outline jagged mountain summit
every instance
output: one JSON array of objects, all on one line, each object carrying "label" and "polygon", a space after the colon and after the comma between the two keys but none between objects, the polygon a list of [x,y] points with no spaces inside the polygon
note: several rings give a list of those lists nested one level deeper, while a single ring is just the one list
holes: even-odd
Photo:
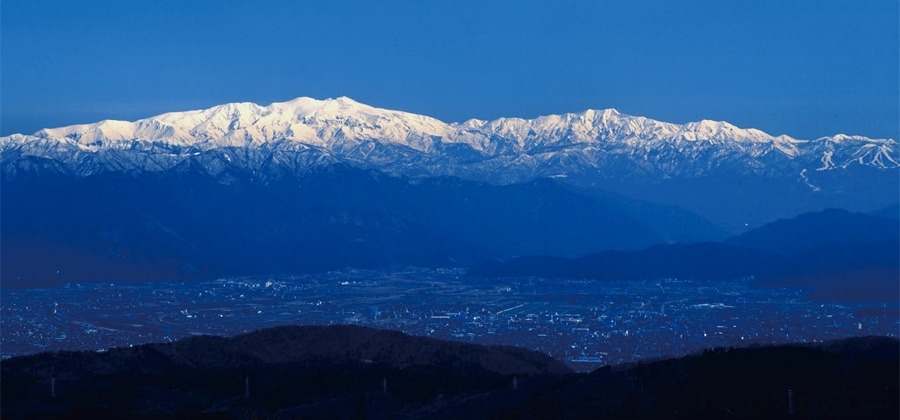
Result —
[{"label": "jagged mountain summit", "polygon": [[506,118],[448,123],[426,116],[372,107],[346,98],[319,100],[304,97],[263,106],[251,103],[232,103],[201,110],[169,113],[132,122],[106,120],[96,123],[48,129],[29,135],[17,134],[0,138],[0,163],[4,179],[40,172],[80,176],[109,173],[199,172],[225,185],[244,179],[267,183],[287,177],[303,177],[309,170],[338,164],[415,178],[445,175],[497,184],[521,183],[540,178],[556,178],[584,190],[603,189],[637,198],[685,207],[733,231],[804,212],[835,206],[865,212],[897,203],[899,157],[897,140],[841,135],[805,141],[707,120],[680,125],[622,114],[613,109],[544,116],[532,119]]},{"label": "jagged mountain summit", "polygon": [[[315,163],[342,162],[405,175],[442,174],[502,183],[591,172],[603,178],[642,173],[664,178],[707,175],[723,168],[754,174],[790,174],[800,178],[802,171],[826,171],[858,165],[884,169],[900,167],[896,140],[842,135],[802,141],[784,135],[772,136],[756,129],[741,129],[726,122],[708,121],[674,124],[623,114],[611,109],[545,116],[532,119],[502,118],[492,121],[473,120],[449,124],[427,116],[372,107],[346,98],[319,100],[304,97],[265,106],[248,103],[230,103],[203,110],[169,113],[133,122],[107,120],[96,123],[45,129],[31,135],[14,134],[0,139],[5,165],[20,157],[34,156],[54,159],[71,171],[82,175],[109,170],[167,170],[200,154],[222,149],[231,149],[222,156],[227,160],[240,159],[232,149],[247,149],[267,152],[257,159],[250,152],[242,164],[255,170],[265,163],[277,163],[298,170]],[[299,153],[315,155],[315,159],[297,161],[284,156]]]}]

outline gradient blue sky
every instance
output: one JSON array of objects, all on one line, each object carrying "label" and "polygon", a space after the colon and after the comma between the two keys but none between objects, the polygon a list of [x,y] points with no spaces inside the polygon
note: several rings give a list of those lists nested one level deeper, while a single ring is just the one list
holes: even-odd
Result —
[{"label": "gradient blue sky", "polygon": [[4,134],[104,119],[136,119],[168,111],[203,108],[226,102],[249,101],[265,104],[305,95],[318,98],[346,96],[371,105],[431,115],[449,122],[471,118],[522,117],[613,107],[625,113],[674,122],[715,119],[806,139],[838,133],[898,138],[900,114],[900,15],[897,1],[553,1],[348,2],[344,1],[64,1],[2,0],[0,9],[0,132]]}]

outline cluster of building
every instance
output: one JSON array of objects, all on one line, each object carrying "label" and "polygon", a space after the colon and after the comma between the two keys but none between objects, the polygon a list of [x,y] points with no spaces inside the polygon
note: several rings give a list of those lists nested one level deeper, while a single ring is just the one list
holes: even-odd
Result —
[{"label": "cluster of building", "polygon": [[578,370],[693,353],[705,348],[770,343],[823,341],[857,335],[897,335],[900,321],[897,304],[847,304],[808,301],[805,290],[788,288],[757,288],[748,280],[700,283],[673,279],[633,282],[572,281],[531,278],[493,280],[466,276],[461,270],[409,269],[400,273],[353,270],[301,276],[220,279],[211,282],[175,283],[72,284],[56,289],[5,290],[0,319],[3,357],[49,350],[96,350],[176,339],[195,334],[231,335],[266,327],[289,324],[356,324],[403,331],[410,334],[480,343],[513,345],[542,351],[567,362]]}]

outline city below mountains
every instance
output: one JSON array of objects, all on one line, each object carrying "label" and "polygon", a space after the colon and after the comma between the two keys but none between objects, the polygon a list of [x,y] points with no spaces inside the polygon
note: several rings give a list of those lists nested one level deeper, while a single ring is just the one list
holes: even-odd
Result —
[{"label": "city below mountains", "polygon": [[[313,272],[345,267],[378,268],[393,266],[468,267],[487,275],[521,274],[601,278],[655,276],[801,276],[815,271],[895,270],[897,229],[900,165],[896,140],[840,135],[804,141],[713,121],[673,124],[602,110],[525,119],[472,120],[450,124],[425,116],[375,108],[344,98],[324,100],[300,99],[263,106],[248,103],[226,104],[205,110],[169,113],[133,122],[105,121],[0,138],[3,199],[0,203],[0,245],[5,253],[2,274],[4,286],[55,285],[70,281],[192,279],[236,275]],[[853,241],[810,241],[821,248],[780,249],[781,240],[760,247],[742,239],[751,234],[774,238],[783,230],[765,227],[778,218],[786,229],[802,224],[804,233],[851,231]],[[574,258],[599,258],[590,270],[574,262],[565,269],[524,270],[519,257]],[[705,265],[709,270],[684,270],[662,261],[671,259]],[[719,271],[711,254],[742,262]],[[828,208],[847,209],[820,217],[787,219]],[[827,264],[821,255],[842,255]],[[880,251],[858,256],[868,246]]]},{"label": "city below mountains", "polygon": [[[712,121],[672,124],[606,110],[523,119],[509,118],[448,124],[429,117],[375,108],[344,98],[323,101],[303,98],[267,106],[244,103],[166,114],[134,122],[107,121],[0,137],[0,281],[13,300],[4,305],[4,344],[27,343],[2,364],[2,417],[232,417],[451,418],[479,417],[896,418],[898,405],[896,311],[900,290],[900,156],[896,140],[840,135],[805,141]],[[367,323],[392,328],[416,327],[425,338],[355,326],[288,326],[227,337],[199,336],[231,324],[228,334],[292,323]],[[573,374],[568,363],[601,363],[608,359],[641,362]],[[713,350],[685,355],[703,348],[789,341],[815,343]],[[97,351],[21,354],[54,348],[63,341]],[[342,275],[359,269],[380,274],[361,281]],[[480,344],[517,344],[543,352]],[[96,291],[118,296],[101,304]]]}]

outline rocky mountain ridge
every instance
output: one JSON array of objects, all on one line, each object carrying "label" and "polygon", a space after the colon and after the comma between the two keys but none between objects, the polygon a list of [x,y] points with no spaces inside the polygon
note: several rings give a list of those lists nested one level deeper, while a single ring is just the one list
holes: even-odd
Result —
[{"label": "rocky mountain ridge", "polygon": [[163,171],[194,161],[215,171],[215,166],[232,164],[263,174],[274,167],[299,173],[313,166],[340,162],[400,175],[448,175],[497,183],[521,182],[540,177],[584,175],[600,178],[639,175],[655,180],[712,175],[722,171],[771,177],[790,176],[802,181],[806,172],[844,169],[855,166],[888,169],[900,167],[896,140],[841,135],[801,141],[785,135],[773,136],[756,129],[742,129],[726,122],[704,120],[685,124],[668,123],[607,109],[538,117],[533,119],[502,118],[491,121],[475,120],[449,124],[427,116],[372,107],[346,98],[319,100],[304,97],[263,106],[251,103],[230,103],[203,110],[168,113],[132,122],[108,120],[95,123],[45,129],[31,135],[17,134],[0,138],[0,154],[6,172],[14,170],[13,161],[32,156],[56,161],[61,169],[81,175],[107,171]]}]

